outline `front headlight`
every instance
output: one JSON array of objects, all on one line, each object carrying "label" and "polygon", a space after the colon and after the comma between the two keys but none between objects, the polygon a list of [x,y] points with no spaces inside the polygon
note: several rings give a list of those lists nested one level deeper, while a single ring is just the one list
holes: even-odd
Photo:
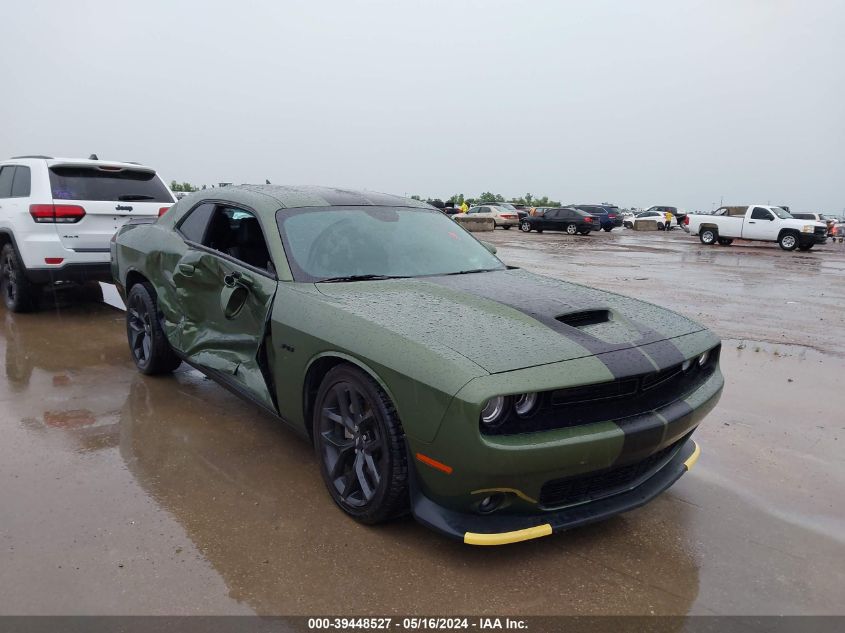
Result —
[{"label": "front headlight", "polygon": [[517,396],[514,405],[514,412],[521,418],[529,417],[536,409],[539,398],[537,393],[525,393]]},{"label": "front headlight", "polygon": [[507,417],[508,409],[508,399],[503,396],[495,396],[486,402],[481,412],[481,422],[488,428],[495,428],[501,425]]},{"label": "front headlight", "polygon": [[698,358],[698,365],[703,367],[706,363],[709,357],[709,350],[701,354]]},{"label": "front headlight", "polygon": [[813,233],[815,227],[812,225],[804,225],[802,228],[802,232],[805,233]]}]

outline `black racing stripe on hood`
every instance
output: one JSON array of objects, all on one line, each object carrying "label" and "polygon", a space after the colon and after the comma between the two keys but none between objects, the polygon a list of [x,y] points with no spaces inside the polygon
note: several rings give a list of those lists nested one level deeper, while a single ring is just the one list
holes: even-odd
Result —
[{"label": "black racing stripe on hood", "polygon": [[476,275],[430,277],[427,281],[455,290],[467,293],[506,305],[523,313],[585,348],[597,357],[607,368],[615,379],[655,371],[655,366],[641,349],[636,346],[636,342],[619,344],[603,341],[577,328],[557,321],[555,317],[563,312],[582,309],[583,305],[574,304],[559,298],[539,297],[535,296],[527,297],[519,292],[519,287],[504,284],[491,289],[489,285],[482,285],[469,278]]},{"label": "black racing stripe on hood", "polygon": [[[652,359],[659,369],[663,369],[677,365],[682,363],[685,359],[683,354],[671,340],[662,340],[644,345],[641,349]],[[643,334],[646,335],[654,332],[650,329],[642,326],[637,326],[637,330],[644,330]]]}]

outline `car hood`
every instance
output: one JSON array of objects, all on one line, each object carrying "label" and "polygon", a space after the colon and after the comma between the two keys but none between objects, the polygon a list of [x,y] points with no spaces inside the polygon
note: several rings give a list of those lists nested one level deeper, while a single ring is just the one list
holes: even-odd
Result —
[{"label": "car hood", "polygon": [[670,339],[702,330],[702,326],[674,312],[627,297],[513,269],[484,273],[405,279],[316,285],[322,296],[339,308],[404,337],[432,347],[445,346],[467,358],[489,373],[499,373],[599,354],[614,374],[626,373],[624,367],[645,365],[653,371],[684,360]]}]

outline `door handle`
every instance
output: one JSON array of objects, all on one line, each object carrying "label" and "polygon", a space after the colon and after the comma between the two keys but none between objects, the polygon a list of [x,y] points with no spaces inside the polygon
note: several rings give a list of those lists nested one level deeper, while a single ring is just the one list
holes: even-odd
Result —
[{"label": "door handle", "polygon": [[191,264],[185,263],[179,263],[178,266],[179,270],[184,274],[190,276],[195,272],[195,266]]},{"label": "door handle", "polygon": [[756,224],[756,222],[754,221],[750,221],[747,223],[752,224]]}]

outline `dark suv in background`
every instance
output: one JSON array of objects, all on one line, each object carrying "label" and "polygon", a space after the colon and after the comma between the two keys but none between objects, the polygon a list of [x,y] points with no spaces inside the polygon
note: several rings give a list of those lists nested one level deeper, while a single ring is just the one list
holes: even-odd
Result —
[{"label": "dark suv in background", "polygon": [[615,227],[622,227],[622,215],[617,206],[604,203],[597,205],[582,204],[568,205],[570,207],[584,211],[588,213],[594,217],[599,227],[604,230],[609,232]]}]

